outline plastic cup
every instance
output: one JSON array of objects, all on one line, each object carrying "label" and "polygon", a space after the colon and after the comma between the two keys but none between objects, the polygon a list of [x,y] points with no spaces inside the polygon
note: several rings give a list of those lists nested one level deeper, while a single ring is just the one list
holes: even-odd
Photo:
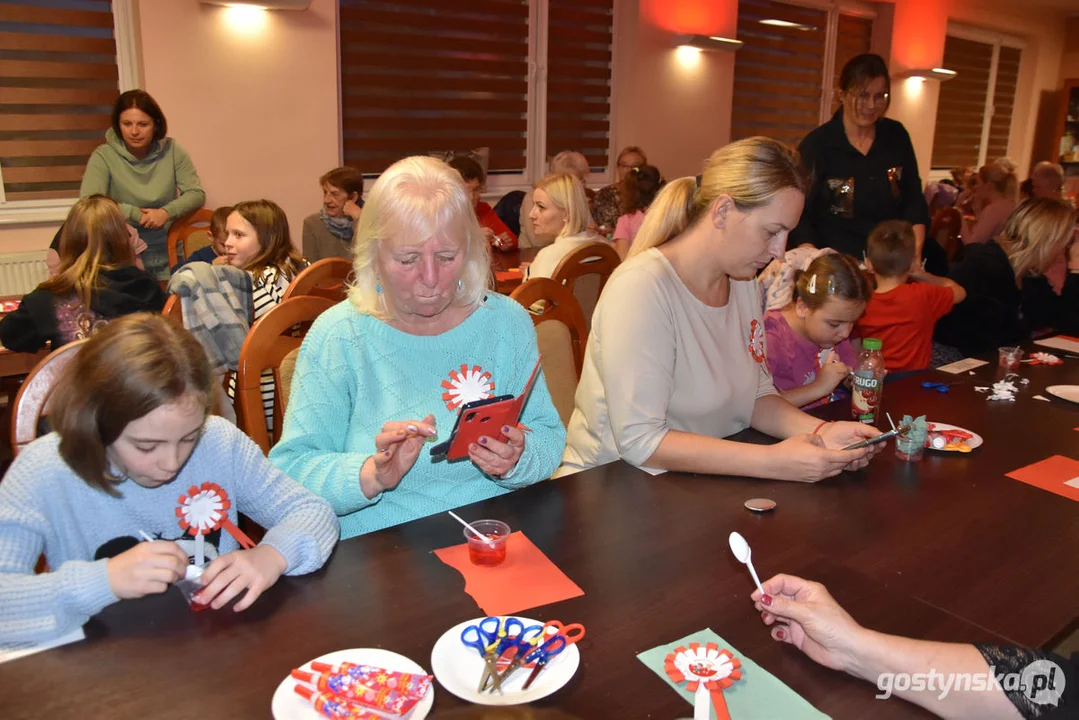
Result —
[{"label": "plastic cup", "polygon": [[1020,347],[1002,347],[998,348],[999,358],[999,366],[1004,369],[1009,370],[1015,370],[1019,368],[1024,352]]},{"label": "plastic cup", "polygon": [[488,541],[479,540],[468,528],[463,530],[468,546],[470,559],[473,564],[479,566],[493,567],[501,564],[505,561],[507,540],[510,533],[510,528],[506,523],[496,520],[480,520],[470,523],[476,530],[487,537]]},{"label": "plastic cup", "polygon": [[188,565],[185,572],[185,577],[174,584],[180,591],[192,611],[199,612],[206,610],[210,607],[208,604],[203,604],[196,601],[195,598],[202,589],[201,576],[206,566],[202,566]]},{"label": "plastic cup", "polygon": [[928,432],[918,432],[913,428],[904,436],[900,435],[895,440],[895,453],[898,458],[906,462],[917,462],[923,459],[925,449],[928,437]]}]

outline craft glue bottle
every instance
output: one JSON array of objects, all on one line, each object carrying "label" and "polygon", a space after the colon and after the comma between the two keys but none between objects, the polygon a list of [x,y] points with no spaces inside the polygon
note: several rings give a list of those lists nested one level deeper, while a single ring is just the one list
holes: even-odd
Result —
[{"label": "craft glue bottle", "polygon": [[867,424],[874,424],[880,406],[884,377],[886,373],[881,340],[874,338],[864,338],[856,367],[853,373],[852,401],[851,405],[853,418]]}]

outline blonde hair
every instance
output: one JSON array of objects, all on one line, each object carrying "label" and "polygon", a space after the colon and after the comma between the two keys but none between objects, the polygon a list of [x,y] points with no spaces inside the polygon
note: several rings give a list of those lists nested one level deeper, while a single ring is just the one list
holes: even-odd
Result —
[{"label": "blonde hair", "polygon": [[650,206],[631,249],[630,257],[662,244],[684,232],[702,216],[721,195],[730,197],[739,211],[746,212],[766,205],[777,193],[786,188],[793,188],[804,194],[810,189],[810,178],[801,166],[798,151],[774,139],[758,136],[733,142],[714,152],[705,164],[702,174],[696,177],[684,177],[667,183]]},{"label": "blonde hair", "polygon": [[60,264],[56,275],[40,284],[40,288],[58,295],[74,292],[83,306],[90,307],[93,293],[101,287],[100,272],[135,265],[135,255],[131,245],[129,227],[118,205],[112,199],[98,193],[79,200],[71,209],[62,228],[59,248]]},{"label": "blonde hair", "polygon": [[354,282],[350,285],[349,298],[360,312],[384,320],[390,317],[386,304],[380,300],[378,260],[384,241],[402,237],[411,243],[423,242],[435,235],[455,239],[464,252],[464,267],[455,299],[460,306],[479,307],[489,286],[491,276],[488,244],[477,220],[470,195],[459,173],[441,160],[423,156],[413,156],[397,161],[381,174],[370,190],[360,219],[357,224],[354,246]]},{"label": "blonde hair", "polygon": [[582,183],[574,175],[563,173],[547,175],[533,185],[533,190],[543,190],[549,197],[553,205],[559,210],[567,213],[567,220],[557,237],[577,235],[585,231],[592,222],[588,201]]},{"label": "blonde hair", "polygon": [[587,159],[582,153],[575,151],[562,151],[552,158],[549,165],[550,170],[550,174],[559,174],[563,173],[573,175],[580,179],[582,183],[586,180],[590,172],[590,167]]},{"label": "blonde hair", "polygon": [[996,241],[1007,254],[1019,283],[1025,276],[1042,274],[1064,250],[1072,236],[1076,220],[1075,211],[1067,201],[1055,198],[1030,198],[1019,204],[1007,218]]},{"label": "blonde hair", "polygon": [[990,185],[1006,198],[1015,201],[1018,196],[1018,180],[1010,161],[1006,158],[1001,158],[979,169],[978,176],[981,181]]}]

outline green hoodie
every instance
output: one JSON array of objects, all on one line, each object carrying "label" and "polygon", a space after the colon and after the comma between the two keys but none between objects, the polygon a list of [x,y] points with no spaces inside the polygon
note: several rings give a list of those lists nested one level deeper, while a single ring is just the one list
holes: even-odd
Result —
[{"label": "green hoodie", "polygon": [[[150,252],[164,253],[169,226],[176,218],[189,214],[202,207],[205,197],[197,172],[188,154],[174,139],[167,137],[155,143],[146,157],[140,160],[132,155],[121,138],[111,128],[106,131],[106,143],[97,147],[89,159],[81,184],[80,198],[95,194],[106,195],[116,201],[130,223],[146,243]],[[160,208],[167,211],[170,222],[161,229],[147,229],[139,225],[142,208]]]}]

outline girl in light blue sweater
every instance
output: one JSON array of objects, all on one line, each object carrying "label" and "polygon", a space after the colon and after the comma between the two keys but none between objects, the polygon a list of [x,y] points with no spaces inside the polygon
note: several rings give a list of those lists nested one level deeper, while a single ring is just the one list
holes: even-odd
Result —
[{"label": "girl in light blue sweater", "polygon": [[[170,584],[184,577],[192,554],[203,552],[208,560],[195,601],[220,609],[237,597],[236,612],[246,609],[283,574],[296,575],[315,571],[326,561],[338,538],[339,528],[330,506],[272,467],[253,442],[227,421],[208,415],[214,381],[204,351],[194,338],[159,315],[135,314],[113,321],[83,344],[54,391],[50,417],[56,432],[34,441],[19,454],[0,485],[0,643],[42,641],[68,633],[113,602],[166,591]],[[250,542],[236,527],[240,511],[268,529],[261,543],[243,551],[239,547]],[[198,494],[224,501],[226,521],[200,523]],[[34,575],[34,567],[43,552],[50,571]],[[209,533],[194,541],[192,530],[200,527]]]}]

